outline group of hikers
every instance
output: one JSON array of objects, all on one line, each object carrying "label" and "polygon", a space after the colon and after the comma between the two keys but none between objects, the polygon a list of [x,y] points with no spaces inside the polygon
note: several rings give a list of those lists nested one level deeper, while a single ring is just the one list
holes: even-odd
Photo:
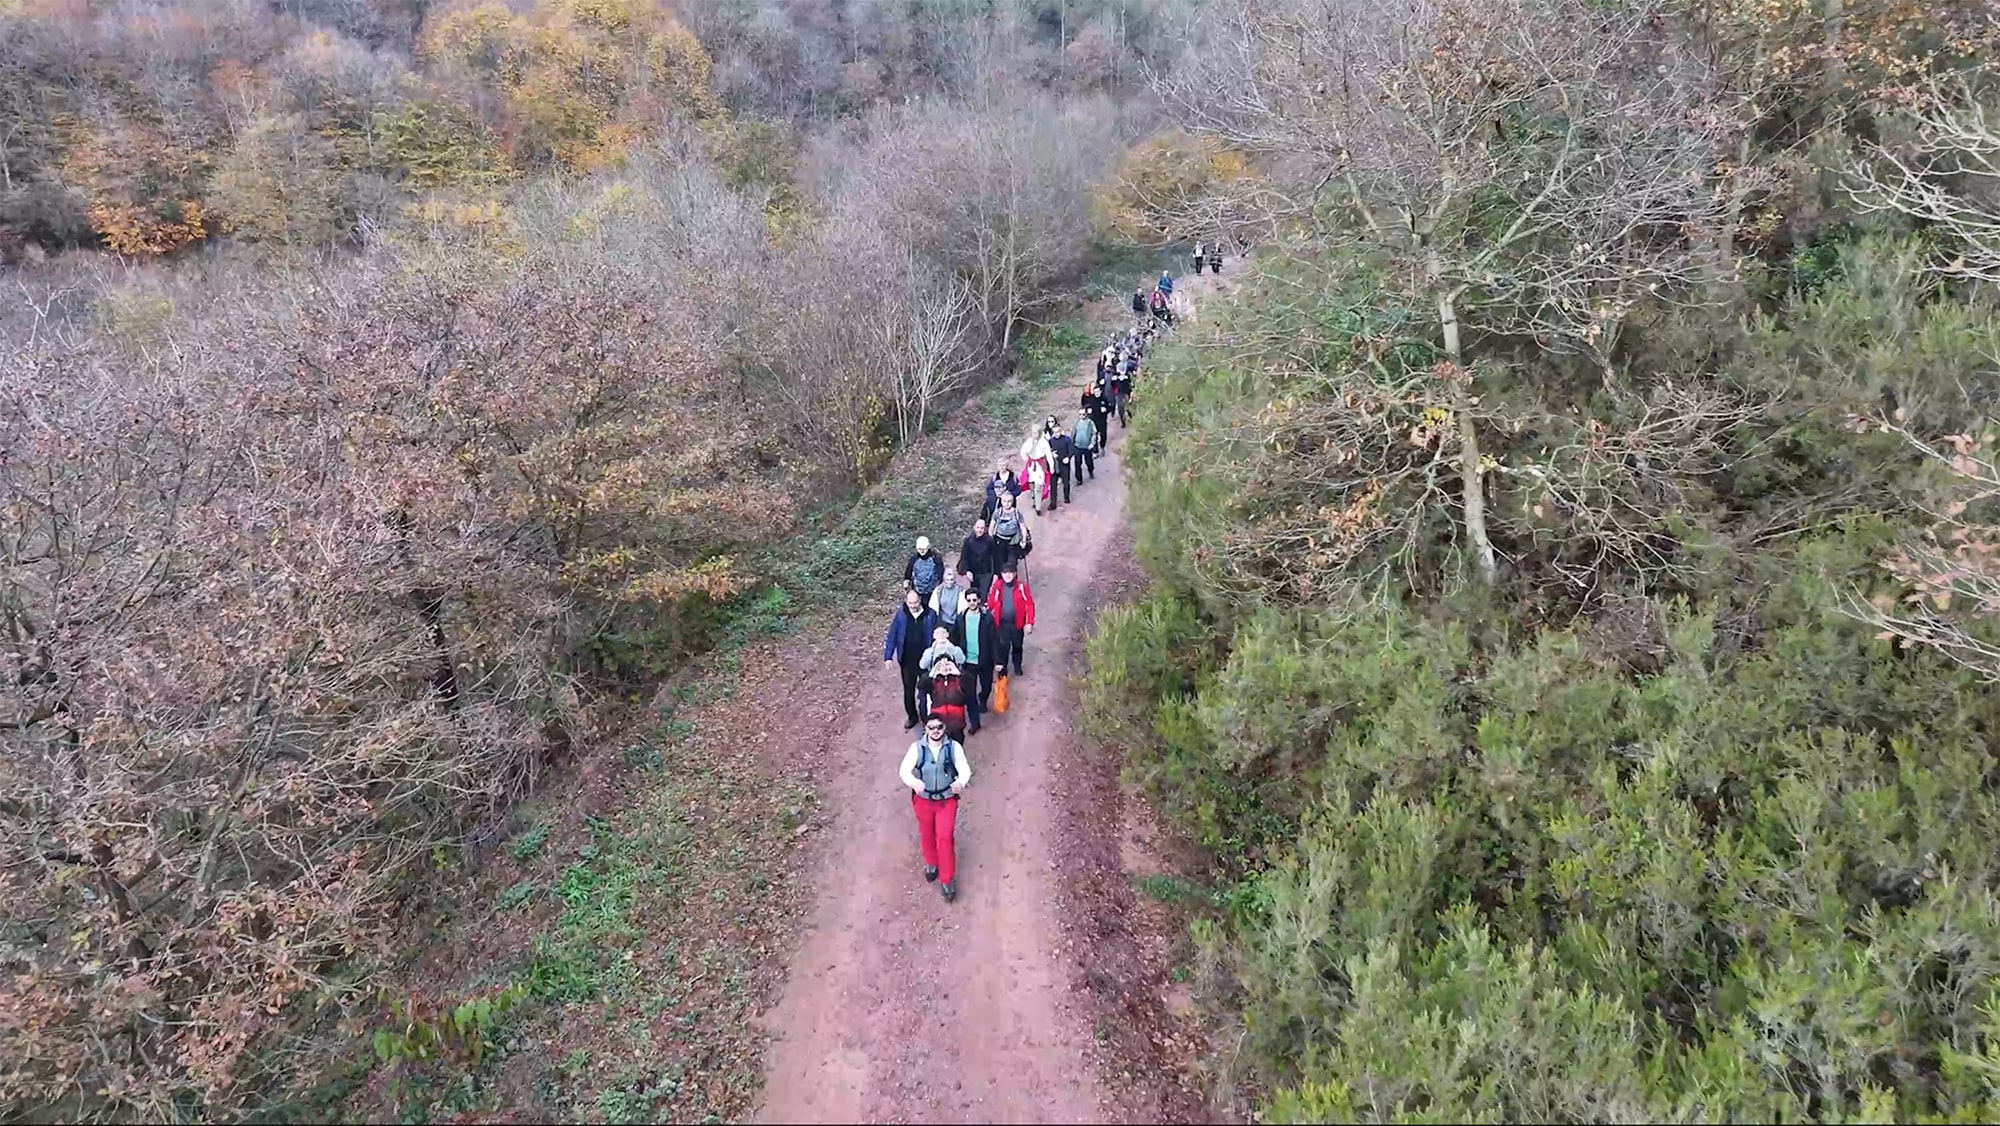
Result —
[{"label": "group of hikers", "polygon": [[[1130,304],[1133,315],[1142,318],[1149,318],[1154,325],[1171,328],[1178,318],[1174,297],[1174,283],[1170,272],[1163,272],[1160,278],[1149,290],[1143,286],[1134,290]],[[1201,242],[1195,242],[1192,253],[1193,274],[1199,278],[1205,266],[1214,274],[1220,275],[1223,263],[1223,250],[1220,242],[1209,249]]]},{"label": "group of hikers", "polygon": [[[1137,309],[1145,320],[1108,340],[1082,393],[1075,422],[1067,425],[1052,415],[1034,426],[1018,451],[1019,468],[1003,457],[986,483],[981,511],[950,564],[925,535],[917,537],[903,577],[903,603],[895,612],[883,645],[884,666],[900,669],[907,731],[923,726],[923,734],[907,748],[898,770],[899,781],[911,791],[926,879],[937,883],[946,902],[957,897],[954,836],[958,799],[973,774],[965,740],[981,731],[986,716],[1007,711],[1010,678],[1023,676],[1025,643],[1035,630],[1036,610],[1026,564],[1036,545],[1024,506],[1039,516],[1072,502],[1072,490],[1095,478],[1098,458],[1108,447],[1112,417],[1127,425],[1129,404],[1147,345],[1172,322],[1172,317],[1146,317],[1149,307]],[[1154,292],[1172,293],[1172,276],[1164,273]]]}]

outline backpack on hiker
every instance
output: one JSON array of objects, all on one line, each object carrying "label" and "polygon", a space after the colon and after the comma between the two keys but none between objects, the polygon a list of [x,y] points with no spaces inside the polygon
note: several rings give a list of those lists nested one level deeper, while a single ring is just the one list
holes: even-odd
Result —
[{"label": "backpack on hiker", "polygon": [[[956,763],[957,742],[948,736],[941,746],[937,764],[942,767],[941,776],[948,781],[944,788],[936,790],[926,787],[924,796],[932,800],[944,800],[953,796],[949,787],[949,781],[956,781],[959,775]],[[929,743],[926,739],[918,741],[918,760],[914,771],[919,779],[928,779],[933,777],[925,772],[931,764]]]}]

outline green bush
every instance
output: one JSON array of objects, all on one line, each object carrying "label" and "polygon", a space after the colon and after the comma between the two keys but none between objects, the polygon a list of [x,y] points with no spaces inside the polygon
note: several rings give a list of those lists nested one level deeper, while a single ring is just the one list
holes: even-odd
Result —
[{"label": "green bush", "polygon": [[1229,968],[1252,1070],[1272,1090],[1275,1119],[1470,1121],[1992,1115],[1993,1008],[2000,1000],[2000,802],[1986,791],[2000,708],[1968,673],[1927,656],[1900,654],[1815,600],[1826,565],[1860,554],[1846,536],[1806,544],[1791,560],[1819,573],[1772,594],[1761,647],[1726,653],[1712,611],[1661,607],[1668,658],[1651,676],[1593,663],[1576,635],[1548,630],[1478,659],[1459,630],[1396,612],[1253,616],[1213,667],[1190,666],[1187,651],[1205,630],[1180,602],[1158,599],[1112,614],[1093,645],[1093,716],[1128,716],[1145,693],[1158,693],[1134,766],[1179,821],[1256,887],[1230,916]]}]

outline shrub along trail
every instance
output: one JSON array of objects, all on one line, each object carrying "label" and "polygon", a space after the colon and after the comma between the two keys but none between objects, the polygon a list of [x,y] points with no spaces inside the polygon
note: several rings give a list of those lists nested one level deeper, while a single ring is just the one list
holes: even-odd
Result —
[{"label": "shrub along trail", "polygon": [[[1036,628],[1027,645],[1026,676],[1012,681],[1012,704],[968,743],[976,774],[963,799],[957,829],[959,899],[950,905],[921,876],[915,826],[895,765],[915,734],[904,731],[896,675],[881,669],[875,652],[857,652],[852,659],[875,670],[865,699],[857,700],[827,759],[821,795],[838,820],[820,843],[812,918],[791,964],[783,998],[768,1018],[772,1037],[762,1118],[774,1122],[1084,1121],[1113,1115],[1093,1065],[1089,1001],[1074,992],[1056,915],[1058,790],[1054,770],[1076,741],[1061,685],[1082,662],[1085,596],[1125,517],[1121,432],[1114,417],[1111,443],[1094,480],[1074,492],[1074,504],[1031,520],[1036,545],[1027,567],[1037,606]],[[1050,394],[1044,412],[1073,423],[1081,383],[1076,381]],[[964,529],[910,529],[928,534],[950,554]],[[885,597],[878,614],[885,624],[894,601]]]}]

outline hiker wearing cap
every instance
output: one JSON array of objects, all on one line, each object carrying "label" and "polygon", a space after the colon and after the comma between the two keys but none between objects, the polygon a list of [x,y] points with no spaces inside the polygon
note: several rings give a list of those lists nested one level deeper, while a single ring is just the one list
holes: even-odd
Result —
[{"label": "hiker wearing cap", "polygon": [[1086,471],[1094,481],[1094,467],[1097,432],[1088,410],[1080,409],[1072,433],[1072,447],[1076,460],[1075,473],[1077,484],[1081,485]]},{"label": "hiker wearing cap", "polygon": [[984,595],[998,569],[1000,547],[991,536],[987,517],[975,521],[971,533],[963,539],[958,559],[958,571],[969,578],[966,590]]},{"label": "hiker wearing cap", "polygon": [[1032,633],[1034,625],[1034,602],[1028,583],[1013,566],[1005,566],[984,600],[991,611],[998,627],[1001,645],[994,658],[995,675],[1006,675],[1010,656],[1014,675],[1023,675],[1023,651],[1025,636]]},{"label": "hiker wearing cap", "polygon": [[1003,457],[985,488],[985,498],[981,516],[990,521],[999,505],[1000,497],[1003,493],[1017,497],[1024,489],[1019,480],[1011,470],[1008,462]]},{"label": "hiker wearing cap", "polygon": [[[951,639],[965,655],[964,670],[981,713],[987,709],[993,686],[993,661],[1003,649],[997,622],[984,604],[981,592],[976,589],[966,591],[964,610],[951,632]],[[976,732],[979,724],[976,714],[971,721],[971,730]]]},{"label": "hiker wearing cap", "polygon": [[972,768],[962,744],[948,736],[946,721],[940,716],[926,717],[924,734],[905,751],[898,773],[901,783],[912,791],[912,806],[918,826],[925,881],[941,881],[941,894],[948,903],[956,898],[955,825],[960,795],[972,776]]},{"label": "hiker wearing cap", "polygon": [[907,730],[916,727],[921,717],[918,696],[922,674],[921,659],[932,640],[932,630],[936,623],[933,615],[913,588],[904,592],[904,605],[897,610],[885,639],[884,660],[886,666],[901,668],[903,683]]},{"label": "hiker wearing cap", "polygon": [[1070,495],[1072,472],[1076,450],[1071,433],[1059,426],[1055,415],[1049,415],[1046,425],[1054,468],[1054,477],[1051,489],[1051,507],[1053,512],[1058,492],[1062,503],[1073,503]]},{"label": "hiker wearing cap", "polygon": [[932,550],[930,542],[926,536],[918,536],[915,542],[915,552],[908,561],[904,580],[906,589],[914,591],[926,603],[931,595],[942,583],[946,573],[946,566],[942,557]]}]

